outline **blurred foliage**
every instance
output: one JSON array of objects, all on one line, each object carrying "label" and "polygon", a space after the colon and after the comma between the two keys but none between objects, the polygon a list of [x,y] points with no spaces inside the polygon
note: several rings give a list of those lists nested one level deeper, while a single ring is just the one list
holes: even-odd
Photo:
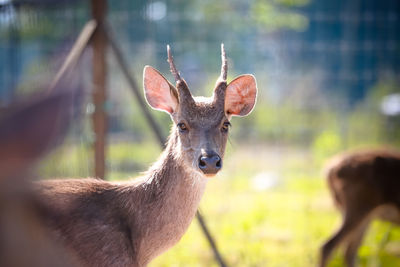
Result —
[{"label": "blurred foliage", "polygon": [[[88,19],[88,1],[83,1],[79,3],[57,5],[43,6],[37,7],[34,5],[20,5],[14,8],[5,6],[0,14],[2,17],[0,31],[0,39],[5,39],[13,35],[21,41],[32,41],[39,40],[50,45],[54,46],[60,41],[73,34],[75,35]],[[69,18],[69,23],[65,23],[65,18]]]},{"label": "blurred foliage", "polygon": [[339,152],[343,147],[342,141],[340,137],[337,133],[333,132],[325,131],[318,135],[315,139],[312,145],[312,149],[314,158],[319,164],[323,164],[324,161],[331,156]]},{"label": "blurred foliage", "polygon": [[386,143],[398,146],[400,145],[400,114],[392,118],[381,113],[381,106],[383,98],[388,95],[394,93],[400,93],[400,85],[392,78],[388,79],[382,80],[375,85],[369,92],[363,101],[359,102],[349,117],[347,133],[348,131],[348,141],[350,145],[357,145],[370,144],[375,145],[383,143]]},{"label": "blurred foliage", "polygon": [[[271,1],[261,0],[257,0],[251,8],[251,15],[255,22],[257,24],[268,31],[274,31],[284,29],[292,29],[298,31],[304,31],[308,26],[308,18],[305,16],[293,11],[292,7],[300,7],[308,4],[310,2],[307,0],[275,0]],[[285,6],[292,8],[289,10],[284,8]]]},{"label": "blurred foliage", "polygon": [[[307,17],[298,13],[292,8],[302,7],[308,4],[309,0],[262,0],[244,1],[236,0],[232,1],[228,0],[216,1],[207,0],[205,1],[192,1],[195,6],[192,10],[196,10],[204,17],[206,22],[213,25],[220,23],[229,22],[233,30],[246,30],[246,28],[251,28],[255,25],[259,25],[259,30],[269,32],[285,29],[300,31],[307,29],[308,21]],[[236,20],[229,19],[235,16]],[[217,16],[214,14],[220,14]],[[229,18],[226,15],[229,14]]]}]

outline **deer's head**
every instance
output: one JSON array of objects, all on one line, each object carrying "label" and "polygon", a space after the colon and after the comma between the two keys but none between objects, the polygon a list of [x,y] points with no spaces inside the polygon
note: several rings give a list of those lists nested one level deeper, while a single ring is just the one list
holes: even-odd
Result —
[{"label": "deer's head", "polygon": [[231,82],[227,84],[227,63],[223,43],[221,47],[222,60],[221,75],[215,86],[213,96],[209,98],[203,97],[193,97],[190,92],[187,84],[176,69],[169,47],[167,45],[168,57],[171,71],[175,78],[176,82],[175,87],[155,69],[149,66],[145,66],[143,78],[145,94],[147,101],[152,108],[169,113],[175,125],[172,130],[176,135],[178,139],[177,152],[188,166],[208,176],[215,175],[221,168],[230,125],[230,120],[232,116],[245,116],[249,114],[255,105],[257,90],[256,80],[253,75],[248,74],[237,77]]}]

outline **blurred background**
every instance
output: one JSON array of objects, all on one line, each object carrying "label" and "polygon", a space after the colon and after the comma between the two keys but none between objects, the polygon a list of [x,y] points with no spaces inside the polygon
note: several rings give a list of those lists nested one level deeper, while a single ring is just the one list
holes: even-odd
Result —
[{"label": "blurred background", "polygon": [[[172,81],[166,57],[166,45],[171,44],[177,67],[195,95],[210,96],[220,70],[220,43],[224,42],[229,64],[228,81],[241,74],[250,73],[256,75],[259,92],[255,110],[247,118],[233,118],[223,173],[210,180],[200,208],[228,266],[311,266],[317,263],[319,246],[338,228],[341,220],[328,192],[322,170],[327,159],[339,152],[358,148],[379,147],[400,148],[400,2],[396,0],[379,1],[369,0],[232,0],[194,0],[190,1],[174,0],[147,1],[109,0],[107,18],[116,41],[121,48],[130,71],[142,91],[142,70],[145,65],[152,65]],[[16,99],[45,89],[50,84],[86,22],[91,18],[90,1],[22,0],[0,0],[0,112]],[[112,54],[108,51],[107,98],[103,108],[108,117],[108,131],[106,151],[106,179],[128,179],[146,170],[162,151]],[[92,49],[87,49],[74,69],[73,83],[80,83],[88,92],[80,121],[73,126],[64,145],[43,160],[38,170],[41,177],[85,177],[94,175],[93,144],[96,138],[90,117],[95,110],[91,96],[92,80]],[[373,222],[359,251],[360,266],[400,266],[400,229],[387,223]],[[212,253],[196,222],[195,221],[178,245],[154,261],[150,266],[216,266]],[[150,111],[161,126],[160,135],[167,136],[171,121],[166,113]],[[342,253],[337,251],[329,266],[343,266]]]}]

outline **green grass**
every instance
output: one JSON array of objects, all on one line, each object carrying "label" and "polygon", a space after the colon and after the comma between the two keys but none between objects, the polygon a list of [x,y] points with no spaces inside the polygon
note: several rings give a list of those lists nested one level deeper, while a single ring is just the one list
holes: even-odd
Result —
[{"label": "green grass", "polygon": [[[293,267],[316,266],[320,245],[339,227],[341,220],[340,215],[334,208],[320,169],[321,159],[313,157],[313,153],[301,148],[274,147],[256,144],[258,145],[230,145],[226,154],[223,171],[216,177],[209,180],[200,208],[224,258],[230,266],[288,266]],[[361,267],[400,266],[400,228],[378,221],[372,224],[359,251],[360,263]],[[194,266],[216,266],[212,253],[195,220],[178,244],[152,262],[149,267]],[[160,150],[154,142],[140,144],[122,143],[109,146],[109,160],[107,164],[110,170],[109,179],[125,179],[132,177],[145,170],[158,157]],[[91,156],[87,148],[67,146],[52,154],[46,162],[41,165],[40,172],[46,176],[58,176],[68,174],[75,176],[81,176],[90,171],[87,162],[82,158]],[[272,186],[261,189],[254,186],[255,176],[266,176],[275,179]],[[329,267],[343,266],[342,251],[338,250],[334,254]],[[77,154],[81,155],[81,160],[70,160]]]}]

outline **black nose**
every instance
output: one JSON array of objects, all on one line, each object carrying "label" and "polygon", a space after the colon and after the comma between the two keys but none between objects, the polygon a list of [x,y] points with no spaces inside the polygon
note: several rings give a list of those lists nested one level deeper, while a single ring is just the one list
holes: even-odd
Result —
[{"label": "black nose", "polygon": [[222,167],[222,161],[219,155],[215,154],[208,155],[210,154],[200,156],[199,160],[198,165],[201,171],[205,174],[216,174]]}]

